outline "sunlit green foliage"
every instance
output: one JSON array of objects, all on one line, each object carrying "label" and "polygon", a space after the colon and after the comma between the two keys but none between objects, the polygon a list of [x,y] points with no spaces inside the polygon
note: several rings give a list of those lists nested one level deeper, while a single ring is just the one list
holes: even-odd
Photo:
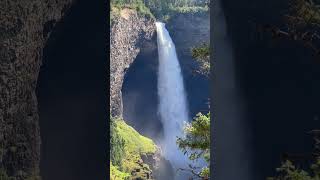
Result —
[{"label": "sunlit green foliage", "polygon": [[110,9],[111,7],[110,16],[110,23],[112,23],[113,22],[115,18],[120,16],[120,10],[122,10],[117,7],[112,5],[111,5]]},{"label": "sunlit green foliage", "polygon": [[210,74],[210,48],[209,44],[203,44],[203,45],[196,47],[195,47],[191,49],[192,57],[198,61],[199,63],[199,70],[197,70],[197,72],[206,76],[209,76]]},{"label": "sunlit green foliage", "polygon": [[162,21],[166,21],[172,16],[177,13],[198,13],[207,12],[208,10],[208,3],[207,1],[197,0],[198,1],[192,0],[111,0],[111,21],[117,16],[119,11],[124,8],[128,8],[138,10],[136,11],[142,15],[145,15]]},{"label": "sunlit green foliage", "polygon": [[[200,113],[199,112],[191,123],[187,123],[184,129],[185,136],[181,138],[181,137],[177,139],[177,144],[184,154],[188,155],[189,159],[192,160],[196,160],[200,158],[201,158],[205,159],[208,164],[210,163],[210,114],[209,112],[206,116]],[[209,167],[204,167],[199,173],[200,176],[207,178],[210,176]]]},{"label": "sunlit green foliage", "polygon": [[205,1],[185,0],[158,0],[160,1],[152,0],[148,0],[150,1],[146,1],[146,6],[150,8],[151,12],[154,14],[157,19],[163,21],[167,21],[173,16],[178,13],[192,13],[190,14],[208,12],[209,9],[207,4]]},{"label": "sunlit green foliage", "polygon": [[125,8],[136,10],[140,15],[149,17],[154,18],[154,16],[151,12],[150,10],[145,4],[143,0],[111,0],[111,4],[110,21],[112,22],[114,18],[119,16],[121,10]]},{"label": "sunlit green foliage", "polygon": [[209,179],[210,175],[210,171],[209,167],[203,167],[200,172],[199,174],[202,178],[203,176],[205,180],[205,178]]},{"label": "sunlit green foliage", "polygon": [[152,140],[139,134],[135,129],[125,123],[125,121],[119,119],[115,121],[117,125],[116,126],[118,132],[120,136],[121,137],[122,137],[125,142],[125,150],[129,151],[130,152],[136,152],[141,154],[152,153],[156,151],[156,146]]},{"label": "sunlit green foliage", "polygon": [[117,127],[117,124],[115,119],[111,118],[110,125],[111,134],[110,143],[110,159],[113,163],[113,164],[117,166],[121,166],[123,157],[125,156],[125,152],[124,147],[125,147],[125,143],[124,139],[120,136],[119,131]]},{"label": "sunlit green foliage", "polygon": [[129,179],[130,175],[129,173],[121,172],[118,167],[113,165],[111,161],[110,162],[110,179],[113,180],[125,180]]},{"label": "sunlit green foliage", "polygon": [[[157,148],[154,142],[150,139],[141,135],[135,130],[130,126],[125,123],[122,119],[118,119],[111,117],[111,135],[110,144],[111,148],[110,153],[110,159],[112,163],[117,170],[123,173],[129,173],[136,169],[140,169],[142,164],[137,163],[141,158],[141,154],[148,154],[156,152]],[[144,169],[149,170],[148,165],[144,164],[143,167]],[[114,173],[120,174],[114,168]]]},{"label": "sunlit green foliage", "polygon": [[208,11],[208,7],[207,6],[201,7],[203,6],[184,6],[180,7],[172,7],[172,9],[171,10],[178,13],[201,13],[206,12]]}]

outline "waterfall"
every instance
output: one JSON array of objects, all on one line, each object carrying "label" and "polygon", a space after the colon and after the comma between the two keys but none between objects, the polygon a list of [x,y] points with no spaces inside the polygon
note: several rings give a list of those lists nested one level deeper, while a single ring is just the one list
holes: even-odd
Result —
[{"label": "waterfall", "polygon": [[168,32],[165,27],[165,24],[160,22],[156,22],[157,34],[158,51],[159,57],[158,80],[159,111],[160,117],[164,128],[164,136],[161,145],[162,150],[164,155],[171,163],[175,169],[179,168],[183,168],[187,167],[188,161],[187,157],[178,149],[176,142],[177,136],[181,137],[183,129],[184,122],[188,122],[189,118],[188,113],[187,103],[181,70],[179,62],[176,53],[175,46]]}]

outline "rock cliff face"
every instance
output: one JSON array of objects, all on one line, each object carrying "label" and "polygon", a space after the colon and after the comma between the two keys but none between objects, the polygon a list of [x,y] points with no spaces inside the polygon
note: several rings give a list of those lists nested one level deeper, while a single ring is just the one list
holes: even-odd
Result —
[{"label": "rock cliff face", "polygon": [[134,180],[142,179],[155,180],[164,180],[162,179],[169,180],[173,180],[175,175],[174,170],[170,162],[167,160],[162,156],[160,151],[158,151],[154,153],[142,154],[140,159],[136,162],[139,166],[131,172],[131,176],[130,178]]},{"label": "rock cliff face", "polygon": [[181,65],[185,69],[187,65],[194,62],[191,55],[191,48],[202,44],[203,43],[210,43],[210,13],[208,12],[206,13],[195,13],[197,14],[187,13],[177,14],[171,18],[167,24],[167,29],[168,29],[175,44],[177,53],[179,57]]},{"label": "rock cliff face", "polygon": [[0,1],[0,178],[13,177],[17,179],[38,178],[39,172],[40,148],[39,119],[35,92],[42,56],[42,50],[49,35],[56,22],[58,22],[69,8],[73,0],[32,0],[30,1],[16,0],[11,1],[7,0]]},{"label": "rock cliff face", "polygon": [[209,11],[204,13],[187,13],[177,14],[170,19],[166,26],[171,36],[176,48],[177,53],[183,74],[187,96],[190,115],[191,117],[195,116],[199,111],[204,112],[210,110],[207,104],[209,96],[209,83],[208,78],[200,74],[193,72],[198,69],[198,64],[196,60],[192,58],[191,49],[192,47],[196,47],[204,43],[209,43],[210,39],[210,15]]},{"label": "rock cliff face", "polygon": [[174,170],[170,162],[163,157],[160,149],[159,149],[153,154],[146,154],[141,156],[141,158],[144,163],[148,164],[152,171],[152,177],[157,180],[161,180],[163,179],[170,180],[174,179],[174,174],[175,176]]},{"label": "rock cliff face", "polygon": [[146,40],[150,40],[155,33],[155,27],[154,20],[150,18],[140,16],[136,11],[128,9],[122,9],[119,16],[115,18],[111,26],[110,35],[110,43],[111,47],[110,52],[110,111],[112,116],[117,116],[122,117],[123,113],[122,95],[121,90],[125,73],[140,51],[141,46]]}]

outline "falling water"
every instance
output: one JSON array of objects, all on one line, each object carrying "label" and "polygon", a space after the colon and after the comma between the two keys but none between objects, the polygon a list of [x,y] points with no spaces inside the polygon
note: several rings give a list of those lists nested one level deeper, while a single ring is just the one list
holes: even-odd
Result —
[{"label": "falling water", "polygon": [[176,138],[177,136],[181,137],[184,123],[184,122],[189,120],[188,113],[187,104],[182,75],[180,65],[176,53],[175,46],[168,32],[165,27],[165,24],[160,22],[156,22],[157,33],[158,51],[159,57],[158,80],[159,109],[160,118],[163,124],[164,130],[164,137],[161,146],[164,156],[170,161],[174,168],[186,168],[188,160],[178,148],[176,142]]}]

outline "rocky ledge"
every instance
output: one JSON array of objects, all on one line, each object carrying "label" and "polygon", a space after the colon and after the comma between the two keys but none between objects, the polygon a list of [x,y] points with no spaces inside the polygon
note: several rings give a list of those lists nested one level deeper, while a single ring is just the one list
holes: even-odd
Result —
[{"label": "rocky ledge", "polygon": [[152,177],[155,179],[164,179],[169,180],[174,179],[174,171],[172,166],[171,163],[162,156],[160,149],[158,149],[155,153],[151,154],[149,154],[141,155],[141,158],[144,163],[149,165],[149,166],[152,171]]}]

